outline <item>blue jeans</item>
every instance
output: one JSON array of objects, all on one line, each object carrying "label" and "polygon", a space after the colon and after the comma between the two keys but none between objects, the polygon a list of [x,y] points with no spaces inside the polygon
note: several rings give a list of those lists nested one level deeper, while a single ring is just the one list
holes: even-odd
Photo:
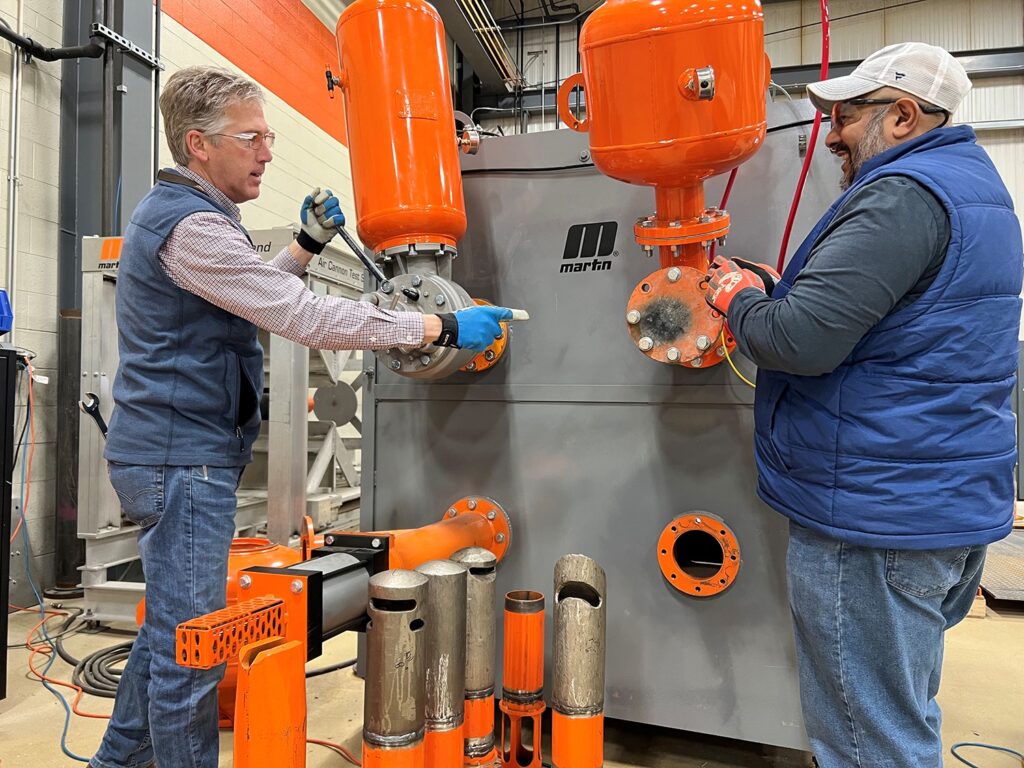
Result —
[{"label": "blue jeans", "polygon": [[967,615],[980,582],[986,546],[931,550],[874,549],[847,544],[791,523],[787,565],[805,726],[820,768],[942,768],[941,716],[935,697],[939,689],[945,632]]},{"label": "blue jeans", "polygon": [[175,628],[179,623],[225,607],[228,552],[234,529],[239,468],[129,465],[110,463],[109,475],[126,517],[141,527],[138,542],[146,583],[146,616],[122,674],[112,716],[100,747],[90,763],[91,768],[143,768],[158,760],[159,768],[217,768],[219,751],[216,688],[223,675],[224,665],[206,671],[180,667],[175,660]]}]

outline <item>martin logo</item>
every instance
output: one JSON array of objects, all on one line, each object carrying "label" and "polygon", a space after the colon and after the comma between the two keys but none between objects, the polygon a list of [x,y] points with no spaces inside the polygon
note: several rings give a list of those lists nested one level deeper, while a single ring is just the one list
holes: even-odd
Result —
[{"label": "martin logo", "polygon": [[610,258],[618,255],[614,245],[617,232],[617,222],[607,221],[572,225],[568,231],[560,270],[562,274],[572,273],[606,271],[611,270],[612,262]]}]

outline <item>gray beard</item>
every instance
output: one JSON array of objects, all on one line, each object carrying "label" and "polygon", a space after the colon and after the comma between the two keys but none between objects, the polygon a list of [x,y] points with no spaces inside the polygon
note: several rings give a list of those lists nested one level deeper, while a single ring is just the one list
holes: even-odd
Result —
[{"label": "gray beard", "polygon": [[858,144],[850,149],[850,159],[848,172],[844,173],[839,183],[839,187],[843,191],[847,190],[852,184],[858,172],[867,161],[890,148],[885,139],[882,126],[887,108],[878,110],[871,118],[866,128],[864,135]]}]

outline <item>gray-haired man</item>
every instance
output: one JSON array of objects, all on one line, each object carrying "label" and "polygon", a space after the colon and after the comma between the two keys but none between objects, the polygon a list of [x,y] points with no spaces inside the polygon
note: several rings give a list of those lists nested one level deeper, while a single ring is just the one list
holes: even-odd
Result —
[{"label": "gray-haired man", "polygon": [[257,84],[219,68],[192,67],[173,74],[160,99],[168,143],[177,165],[160,173],[159,182],[134,211],[125,233],[117,290],[120,363],[114,387],[115,404],[106,451],[111,481],[127,518],[140,526],[139,548],[147,585],[147,615],[122,675],[110,724],[91,765],[95,768],[141,768],[157,761],[161,768],[216,768],[218,761],[216,689],[224,667],[203,671],[177,666],[174,656],[174,629],[179,623],[225,607],[228,546],[233,535],[237,484],[260,428],[259,402],[263,389],[263,353],[257,337],[258,327],[316,349],[386,348],[436,342],[482,350],[502,331],[498,321],[511,317],[508,309],[483,306],[447,316],[390,311],[365,303],[314,295],[300,279],[310,258],[324,248],[343,219],[336,197],[316,189],[302,204],[300,236],[267,264],[257,255],[241,222],[238,204],[258,197],[274,138],[263,114],[263,95]]}]

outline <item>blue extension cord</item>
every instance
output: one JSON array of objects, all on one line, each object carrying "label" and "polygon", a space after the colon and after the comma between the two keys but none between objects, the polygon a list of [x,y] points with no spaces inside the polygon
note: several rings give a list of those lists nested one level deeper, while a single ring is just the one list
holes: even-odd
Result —
[{"label": "blue extension cord", "polygon": [[[21,475],[20,507],[21,529],[25,545],[25,555],[23,563],[28,580],[39,607],[41,620],[46,618],[44,603],[31,571],[30,561],[32,550],[25,513],[26,468],[28,461],[28,432],[26,431],[23,444]],[[66,742],[72,712],[64,697],[46,681],[42,680],[42,685],[57,698],[65,710],[65,718],[61,738],[60,747],[65,756],[82,763],[89,763],[89,759],[75,754],[68,749]],[[52,652],[41,674],[46,675],[53,664],[57,654]],[[45,620],[41,625],[44,638],[52,646],[53,642],[48,633]],[[31,401],[27,401],[26,419],[32,418]],[[28,386],[33,386],[30,378]]]},{"label": "blue extension cord", "polygon": [[1024,766],[1024,754],[1013,749],[979,742],[959,742],[952,745],[950,749],[951,754],[962,763],[973,768],[981,768],[975,764],[969,761],[960,755],[957,750],[966,747],[970,747],[986,749],[1006,753],[1019,758]]}]

